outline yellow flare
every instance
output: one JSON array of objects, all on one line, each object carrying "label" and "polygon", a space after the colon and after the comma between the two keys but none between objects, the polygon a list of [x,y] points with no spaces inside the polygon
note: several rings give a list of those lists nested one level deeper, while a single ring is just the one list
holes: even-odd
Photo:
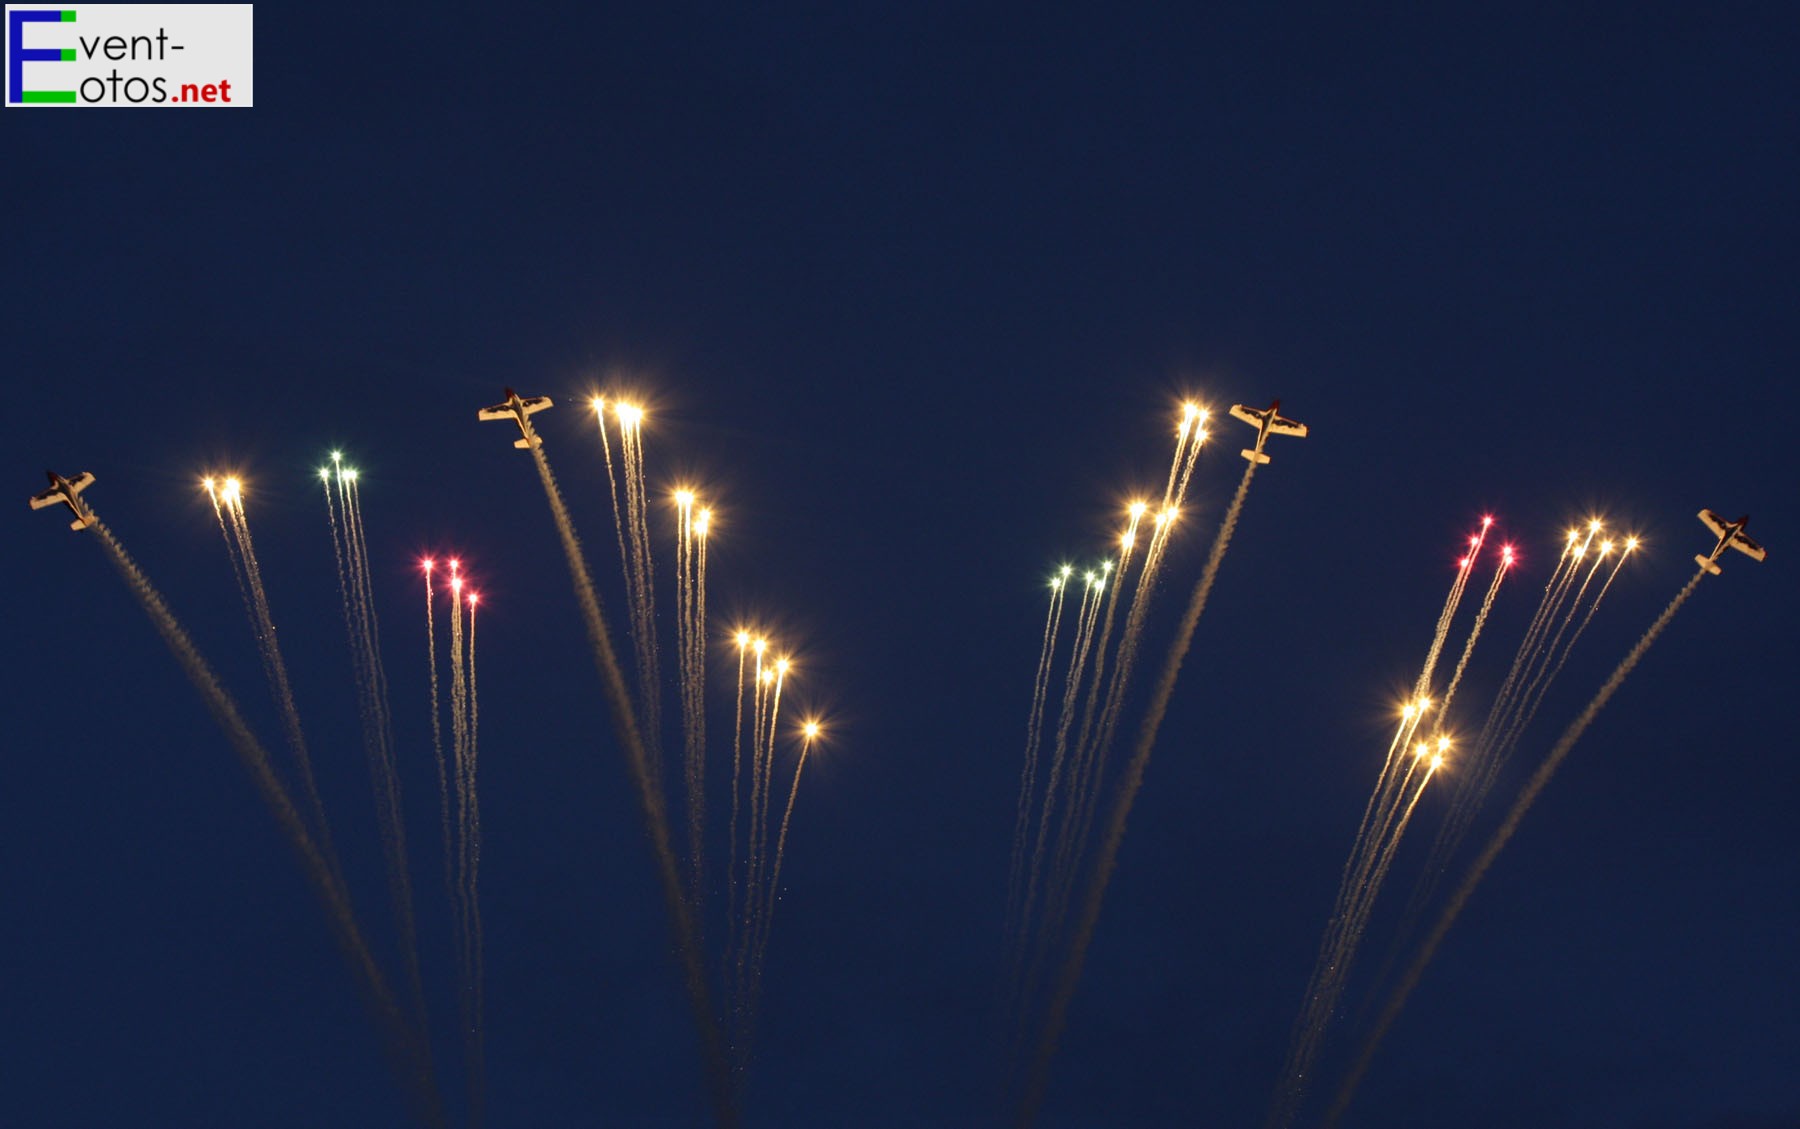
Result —
[{"label": "yellow flare", "polygon": [[591,401],[591,405],[597,413],[603,414],[605,405],[604,399],[600,397],[594,397]]},{"label": "yellow flare", "polygon": [[749,634],[743,631],[739,631],[736,635],[736,643],[739,648],[743,648],[749,645],[751,641]]},{"label": "yellow flare", "polygon": [[635,427],[640,424],[645,414],[641,407],[620,403],[615,405],[615,412],[620,421],[627,426]]},{"label": "yellow flare", "polygon": [[1129,508],[1130,515],[1134,518],[1141,517],[1148,507],[1146,502],[1138,501],[1131,504]]},{"label": "yellow flare", "polygon": [[1447,750],[1451,743],[1449,738],[1445,736],[1441,736],[1438,741],[1438,748],[1440,752]]},{"label": "yellow flare", "polygon": [[674,492],[674,499],[679,506],[686,507],[691,506],[695,499],[692,491],[681,489]]},{"label": "yellow flare", "polygon": [[804,725],[803,730],[804,735],[808,741],[816,740],[820,733],[820,725],[816,722],[809,722]]},{"label": "yellow flare", "polygon": [[761,655],[765,650],[767,646],[767,639],[757,639],[754,644],[753,648],[756,654]]}]

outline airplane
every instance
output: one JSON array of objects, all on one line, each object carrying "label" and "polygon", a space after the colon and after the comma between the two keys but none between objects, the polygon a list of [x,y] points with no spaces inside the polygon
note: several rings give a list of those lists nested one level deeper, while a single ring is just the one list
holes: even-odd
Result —
[{"label": "airplane", "polygon": [[1266,464],[1271,460],[1262,450],[1269,435],[1287,435],[1304,438],[1308,432],[1307,426],[1279,416],[1280,400],[1276,398],[1267,409],[1259,410],[1242,405],[1234,405],[1229,409],[1232,416],[1259,429],[1254,448],[1241,450],[1242,456],[1253,463]]},{"label": "airplane", "polygon": [[86,528],[96,520],[90,508],[77,496],[96,480],[91,473],[83,472],[72,479],[65,479],[52,471],[45,471],[52,488],[30,498],[31,509],[40,509],[59,504],[66,505],[76,518],[69,528],[79,531]]},{"label": "airplane", "polygon": [[1766,550],[1743,532],[1748,523],[1748,514],[1734,521],[1725,521],[1711,510],[1703,509],[1697,516],[1719,540],[1709,556],[1696,555],[1695,560],[1704,570],[1718,576],[1722,571],[1716,562],[1727,547],[1734,548],[1758,561],[1766,560]]},{"label": "airplane", "polygon": [[526,419],[528,415],[553,406],[550,397],[541,397],[522,398],[509,387],[504,390],[506,398],[502,403],[480,410],[477,417],[481,420],[498,420],[509,419],[519,423],[523,437],[513,443],[515,447],[525,449],[541,445],[541,440],[529,429]]}]

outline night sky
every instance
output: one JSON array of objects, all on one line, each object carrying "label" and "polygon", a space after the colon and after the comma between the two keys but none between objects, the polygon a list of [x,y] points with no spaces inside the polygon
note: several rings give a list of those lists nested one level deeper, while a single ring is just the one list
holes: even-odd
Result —
[{"label": "night sky", "polygon": [[[801,787],[743,1113],[749,1127],[1005,1125],[998,1019],[1008,848],[1049,569],[1101,557],[1131,495],[1161,489],[1179,401],[1283,403],[1313,434],[1270,443],[1151,761],[1052,1078],[1042,1126],[1260,1126],[1396,701],[1419,668],[1463,538],[1487,512],[1524,555],[1461,690],[1465,726],[1480,722],[1570,523],[1596,513],[1645,538],[1554,688],[1492,801],[1502,804],[1712,547],[1695,511],[1750,512],[1768,562],[1733,555],[1699,589],[1563,766],[1458,923],[1373,1067],[1344,1125],[1770,1129],[1800,1125],[1800,780],[1791,737],[1800,516],[1796,509],[1796,22],[1783,6],[1377,15],[975,7],[263,6],[257,29],[258,105],[237,115],[5,113],[7,465],[17,495],[0,556],[12,602],[4,638],[0,1125],[399,1126],[407,1111],[361,999],[291,852],[205,708],[92,537],[22,505],[46,468],[98,476],[86,497],[152,577],[272,749],[280,733],[200,474],[240,470],[277,624],[361,918],[392,969],[392,934],[317,465],[336,446],[360,467],[445,1091],[461,1096],[427,719],[419,554],[459,552],[481,585],[483,896],[488,958],[489,1125],[707,1125],[700,1060],[640,822],[541,488],[506,426],[475,421],[505,384],[559,401],[539,422],[623,648],[620,577],[588,394],[617,387],[643,396],[651,490],[697,481],[720,508],[709,573],[714,636],[749,618],[795,644],[794,699],[831,719]],[[1243,465],[1244,427],[1226,420],[1201,463],[1154,611],[1129,732]],[[1428,839],[1402,852],[1321,1066],[1328,1091],[1357,1047],[1366,990]],[[727,646],[711,694],[715,767],[731,704]]]}]

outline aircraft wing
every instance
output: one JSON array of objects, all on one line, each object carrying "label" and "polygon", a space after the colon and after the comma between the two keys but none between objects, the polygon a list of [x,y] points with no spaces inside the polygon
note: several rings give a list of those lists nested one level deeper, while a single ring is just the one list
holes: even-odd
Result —
[{"label": "aircraft wing", "polygon": [[1704,509],[1698,513],[1699,520],[1716,536],[1724,536],[1725,531],[1724,524],[1714,512],[1708,509]]},{"label": "aircraft wing", "polygon": [[1270,423],[1269,428],[1270,434],[1303,437],[1307,436],[1307,426],[1292,420],[1277,416]]},{"label": "aircraft wing", "polygon": [[549,397],[540,396],[522,399],[521,403],[525,413],[530,414],[551,407],[553,403]]},{"label": "aircraft wing", "polygon": [[1740,531],[1731,538],[1730,546],[1758,561],[1766,560],[1766,550],[1756,542]]},{"label": "aircraft wing", "polygon": [[478,413],[478,420],[509,420],[518,418],[510,403],[504,403],[481,409]]},{"label": "aircraft wing", "polygon": [[69,481],[70,492],[77,494],[84,490],[96,480],[90,472],[84,472]]},{"label": "aircraft wing", "polygon": [[30,498],[30,506],[34,509],[40,509],[63,503],[66,499],[60,488],[53,488],[42,493],[34,495]]},{"label": "aircraft wing", "polygon": [[1229,411],[1231,416],[1253,426],[1260,427],[1263,419],[1263,413],[1240,404],[1233,404]]}]

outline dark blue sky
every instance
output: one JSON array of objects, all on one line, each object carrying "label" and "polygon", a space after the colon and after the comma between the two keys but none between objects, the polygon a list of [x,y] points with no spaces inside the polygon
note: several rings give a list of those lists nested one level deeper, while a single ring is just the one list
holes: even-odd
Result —
[{"label": "dark blue sky", "polygon": [[[621,380],[652,401],[652,486],[692,475],[716,491],[726,523],[711,558],[714,612],[766,618],[800,643],[807,699],[834,715],[834,740],[804,781],[773,942],[747,1125],[998,1125],[993,1021],[1010,826],[1049,565],[1100,553],[1123,496],[1159,484],[1176,399],[1283,403],[1314,430],[1258,476],[1152,761],[1050,1088],[1044,1126],[1260,1124],[1398,689],[1416,673],[1463,534],[1490,510],[1527,556],[1463,692],[1484,709],[1569,521],[1599,509],[1646,538],[1525,739],[1512,789],[1691,572],[1701,506],[1752,514],[1770,562],[1735,559],[1701,588],[1571,757],[1479,892],[1378,1059],[1346,1124],[1757,1129],[1800,1124],[1791,1084],[1800,1037],[1800,781],[1782,727],[1794,673],[1796,276],[1794,19],[1781,6],[1368,17],[1295,10],[1136,13],[991,7],[760,10],[387,5],[261,12],[255,109],[229,115],[7,113],[6,450],[21,503],[47,466],[99,477],[89,499],[147,569],[272,745],[276,723],[198,474],[241,467],[276,617],[361,912],[380,945],[391,939],[316,464],[335,445],[359,462],[447,1082],[456,1082],[413,557],[458,549],[484,584],[482,778],[492,1126],[704,1124],[699,1063],[642,835],[542,495],[528,461],[473,415],[507,384],[561,401],[541,427],[613,610],[620,586],[585,392]],[[190,687],[90,538],[18,505],[1,559],[11,593],[0,805],[6,895],[0,1121],[9,1125],[397,1125],[405,1112],[354,988],[288,849]],[[1202,456],[1193,529],[1157,598],[1156,662],[1240,469],[1236,434]],[[1341,1022],[1324,1060],[1331,1079],[1355,1044]],[[1419,851],[1401,855],[1390,901],[1409,887]]]}]

